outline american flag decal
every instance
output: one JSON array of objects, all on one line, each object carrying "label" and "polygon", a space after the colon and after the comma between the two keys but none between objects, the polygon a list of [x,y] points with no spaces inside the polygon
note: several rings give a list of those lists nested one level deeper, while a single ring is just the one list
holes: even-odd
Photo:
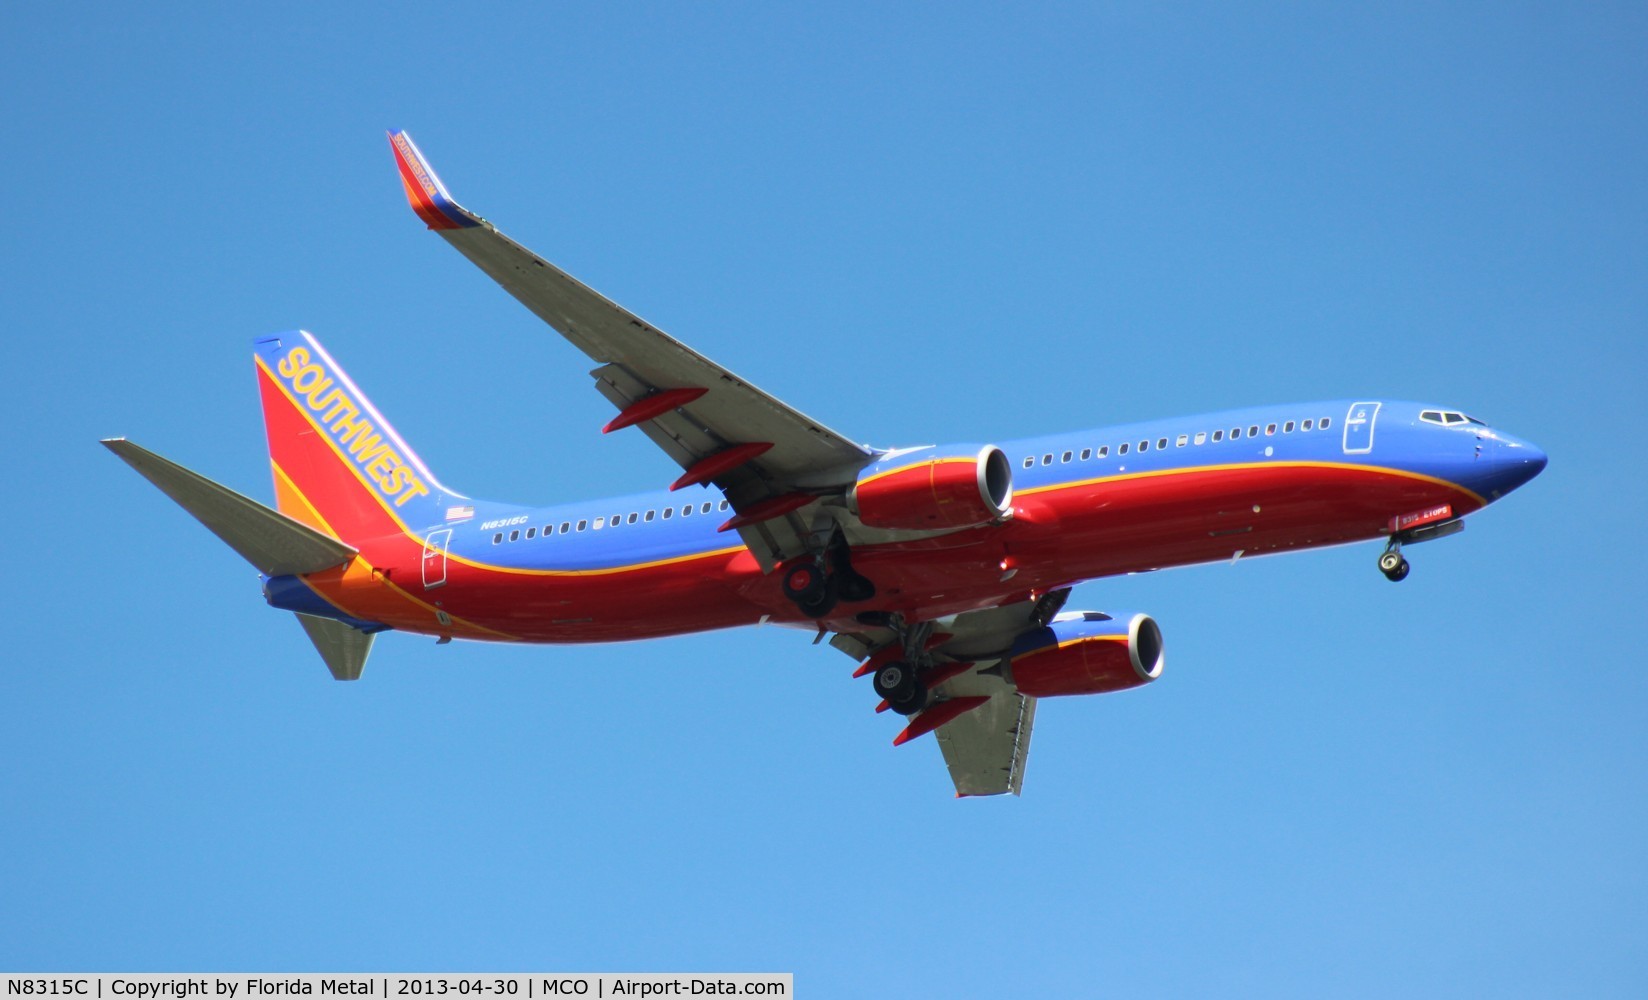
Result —
[{"label": "american flag decal", "polygon": [[445,520],[449,522],[467,519],[474,517],[474,507],[470,505],[464,506],[456,506],[448,508],[445,515]]}]

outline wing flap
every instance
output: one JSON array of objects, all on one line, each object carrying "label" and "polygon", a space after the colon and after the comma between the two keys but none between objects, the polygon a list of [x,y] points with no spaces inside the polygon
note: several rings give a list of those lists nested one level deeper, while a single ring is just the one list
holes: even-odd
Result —
[{"label": "wing flap", "polygon": [[975,672],[947,681],[943,688],[953,697],[988,696],[987,702],[938,728],[935,733],[958,796],[980,796],[1002,794],[1021,794],[1037,700],[1018,693],[998,677]]}]

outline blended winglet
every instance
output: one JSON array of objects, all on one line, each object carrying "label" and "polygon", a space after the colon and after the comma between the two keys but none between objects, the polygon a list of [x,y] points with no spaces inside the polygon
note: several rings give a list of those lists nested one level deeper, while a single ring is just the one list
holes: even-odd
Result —
[{"label": "blended winglet", "polygon": [[433,230],[450,230],[476,227],[482,224],[482,220],[459,205],[451,198],[444,185],[416,146],[409,134],[401,130],[390,130],[388,135],[397,163],[398,170],[410,204],[417,215]]}]

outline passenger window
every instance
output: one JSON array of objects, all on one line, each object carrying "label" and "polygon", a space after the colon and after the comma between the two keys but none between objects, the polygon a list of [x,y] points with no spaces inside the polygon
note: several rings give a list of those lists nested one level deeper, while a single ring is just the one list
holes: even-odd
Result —
[{"label": "passenger window", "polygon": [[533,539],[536,535],[536,527],[527,529],[526,534],[526,538],[529,540]]},{"label": "passenger window", "polygon": [[1223,430],[1218,430],[1212,433],[1212,441],[1216,443],[1221,442],[1223,439],[1224,434]]},{"label": "passenger window", "polygon": [[638,514],[634,512],[630,512],[627,518],[627,523],[632,525],[638,522]]},{"label": "passenger window", "polygon": [[1266,426],[1265,433],[1268,436],[1273,436],[1277,430],[1277,426],[1274,422]]},{"label": "passenger window", "polygon": [[1294,421],[1287,421],[1283,426],[1283,434],[1292,433],[1295,427]]},{"label": "passenger window", "polygon": [[1064,451],[1060,459],[1061,463],[1067,463],[1071,461],[1073,454],[1071,451]]},{"label": "passenger window", "polygon": [[1142,453],[1148,451],[1150,446],[1148,440],[1138,442],[1137,450]]},{"label": "passenger window", "polygon": [[1089,460],[1092,456],[1092,450],[1085,448],[1081,452],[1080,458],[1083,461]]},{"label": "passenger window", "polygon": [[1159,450],[1168,448],[1168,438],[1164,437],[1158,440],[1157,447]]},{"label": "passenger window", "polygon": [[585,530],[588,522],[584,519],[580,519],[577,523],[577,531],[581,532]]},{"label": "passenger window", "polygon": [[520,536],[520,531],[518,530],[512,530],[509,534],[509,541],[514,542],[518,541]]},{"label": "passenger window", "polygon": [[1042,458],[1041,464],[1045,466],[1051,464],[1053,457],[1052,453],[1047,453]]},{"label": "passenger window", "polygon": [[[571,522],[562,522],[560,529],[560,533],[565,534],[571,530]],[[579,524],[579,530],[583,530],[582,522]]]},{"label": "passenger window", "polygon": [[1176,447],[1182,447],[1189,443],[1189,437],[1185,434],[1179,434],[1176,440]]},{"label": "passenger window", "polygon": [[1320,419],[1319,426],[1322,429],[1328,429],[1331,425],[1331,418],[1325,417]]},{"label": "passenger window", "polygon": [[1118,455],[1127,455],[1129,448],[1129,444],[1124,442],[1118,448]]},{"label": "passenger window", "polygon": [[710,502],[704,502],[701,506],[701,513],[707,514],[711,512],[713,504]]},{"label": "passenger window", "polygon": [[1259,425],[1252,425],[1247,432],[1249,437],[1257,436],[1259,432]]},{"label": "passenger window", "polygon": [[542,527],[541,536],[548,537],[554,533],[554,524],[549,524]]},{"label": "passenger window", "polygon": [[690,516],[693,511],[693,506],[690,504],[683,506],[680,516],[685,517]]},{"label": "passenger window", "polygon": [[598,517],[594,519],[593,526],[593,530],[602,530],[605,524],[605,517]]},{"label": "passenger window", "polygon": [[1307,432],[1313,430],[1313,421],[1309,419],[1302,422],[1302,429]]},{"label": "passenger window", "polygon": [[1026,456],[1023,462],[1023,467],[1027,469],[1032,468],[1034,464],[1034,456]]},{"label": "passenger window", "polygon": [[1203,445],[1207,440],[1207,432],[1197,432],[1194,436],[1193,443],[1198,446]]},{"label": "passenger window", "polygon": [[1230,432],[1230,439],[1233,440],[1239,439],[1242,435],[1241,428],[1237,427],[1238,428],[1232,428]]},{"label": "passenger window", "polygon": [[496,545],[501,543],[503,539],[503,535],[501,532],[494,534],[492,541],[493,544]]},{"label": "passenger window", "polygon": [[724,512],[730,509],[730,505],[728,501],[723,500],[719,503],[718,507],[720,511]]},{"label": "passenger window", "polygon": [[663,509],[662,514],[662,519],[671,519],[675,508],[671,507]]},{"label": "passenger window", "polygon": [[1108,446],[1101,446],[1098,450],[1097,454],[1099,458],[1105,458],[1108,454]]}]

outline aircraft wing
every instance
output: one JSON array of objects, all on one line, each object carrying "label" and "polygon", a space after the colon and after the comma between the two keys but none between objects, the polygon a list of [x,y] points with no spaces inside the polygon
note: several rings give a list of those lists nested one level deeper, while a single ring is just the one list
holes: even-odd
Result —
[{"label": "aircraft wing", "polygon": [[998,677],[984,676],[974,673],[952,681],[947,686],[955,696],[964,697],[973,694],[989,694],[989,701],[942,726],[935,733],[958,795],[978,796],[1008,793],[1021,794],[1036,704],[1035,698],[1019,694]]},{"label": "aircraft wing", "polygon": [[728,525],[739,530],[765,568],[804,549],[795,530],[777,530],[772,521],[798,510],[817,497],[842,491],[876,454],[789,406],[679,342],[499,232],[492,224],[456,204],[406,132],[389,133],[400,174],[413,210],[438,234],[600,366],[593,371],[597,389],[621,411],[604,431],[637,425],[686,471],[676,485],[714,484],[722,489],[738,515]]},{"label": "aircraft wing", "polygon": [[[918,635],[931,637],[928,650],[933,660],[929,675],[948,675],[932,687],[933,701],[894,741],[899,744],[931,730],[935,733],[958,796],[979,796],[1022,792],[1037,699],[1021,694],[1003,678],[1001,667],[1019,634],[1044,627],[1067,601],[1069,589],[1059,589],[1034,599],[968,613],[920,625]],[[895,634],[887,628],[868,628],[836,634],[830,644],[860,660],[896,642]],[[946,720],[929,728],[922,721],[928,716]],[[951,710],[969,702],[973,706],[956,713]]]}]

